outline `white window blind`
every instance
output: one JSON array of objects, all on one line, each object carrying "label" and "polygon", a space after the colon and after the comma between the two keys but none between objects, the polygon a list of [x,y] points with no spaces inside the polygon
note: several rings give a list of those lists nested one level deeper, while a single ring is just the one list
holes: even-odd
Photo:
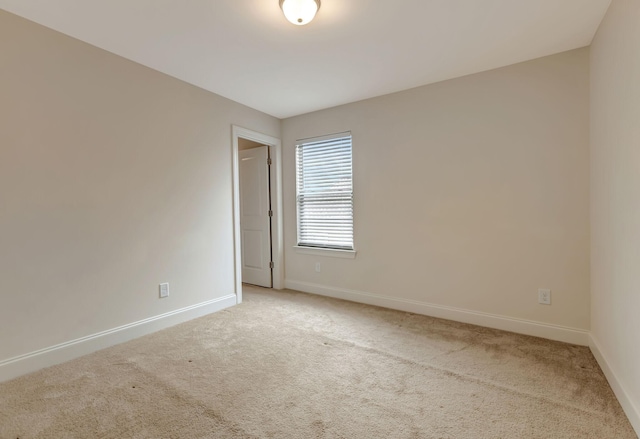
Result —
[{"label": "white window blind", "polygon": [[350,132],[299,141],[296,150],[298,230],[298,246],[353,250],[353,195],[352,172],[352,142]]}]

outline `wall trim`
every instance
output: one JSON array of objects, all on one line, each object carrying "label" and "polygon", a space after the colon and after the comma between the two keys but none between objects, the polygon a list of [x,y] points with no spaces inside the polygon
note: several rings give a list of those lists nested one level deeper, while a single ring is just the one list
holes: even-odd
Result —
[{"label": "wall trim", "polygon": [[287,279],[284,286],[289,289],[372,305],[471,324],[554,340],[569,343],[585,346],[589,346],[589,331],[580,329],[515,318],[430,303],[408,299],[391,297],[360,291],[329,287],[322,285]]},{"label": "wall trim", "polygon": [[640,409],[633,401],[618,378],[618,376],[607,360],[601,348],[599,343],[596,339],[593,334],[590,334],[589,341],[589,346],[598,363],[631,424],[640,438]]},{"label": "wall trim", "polygon": [[81,356],[167,328],[171,326],[231,307],[237,303],[237,298],[235,294],[225,296],[128,324],[59,344],[15,357],[0,361],[0,382],[4,381],[77,358]]}]

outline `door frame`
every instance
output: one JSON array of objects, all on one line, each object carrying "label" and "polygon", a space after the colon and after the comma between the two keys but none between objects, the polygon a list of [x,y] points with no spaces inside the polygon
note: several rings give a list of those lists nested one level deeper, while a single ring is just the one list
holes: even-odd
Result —
[{"label": "door frame", "polygon": [[240,207],[238,139],[242,138],[260,143],[269,146],[272,161],[270,174],[271,192],[271,202],[273,213],[271,234],[272,257],[274,262],[273,273],[273,289],[284,289],[284,246],[283,223],[283,209],[282,158],[282,147],[280,139],[241,127],[236,125],[232,125],[232,175],[233,197],[233,230],[234,240],[233,253],[236,303],[242,303],[242,295],[241,235],[240,220]]}]

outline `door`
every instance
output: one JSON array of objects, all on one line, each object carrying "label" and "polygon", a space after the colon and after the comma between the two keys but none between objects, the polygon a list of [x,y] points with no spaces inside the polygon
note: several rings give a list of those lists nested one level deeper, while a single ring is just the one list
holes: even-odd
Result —
[{"label": "door", "polygon": [[270,288],[272,287],[271,246],[271,230],[269,176],[269,146],[260,147],[239,151],[240,220],[241,238],[242,282]]}]

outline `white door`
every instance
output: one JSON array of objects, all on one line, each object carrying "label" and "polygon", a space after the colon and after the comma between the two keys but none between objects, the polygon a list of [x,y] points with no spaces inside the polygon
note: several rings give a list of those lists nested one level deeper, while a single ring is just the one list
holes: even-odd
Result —
[{"label": "white door", "polygon": [[269,175],[268,160],[269,156],[268,145],[260,147],[239,151],[240,200],[242,260],[242,282],[272,288],[271,247]]}]

